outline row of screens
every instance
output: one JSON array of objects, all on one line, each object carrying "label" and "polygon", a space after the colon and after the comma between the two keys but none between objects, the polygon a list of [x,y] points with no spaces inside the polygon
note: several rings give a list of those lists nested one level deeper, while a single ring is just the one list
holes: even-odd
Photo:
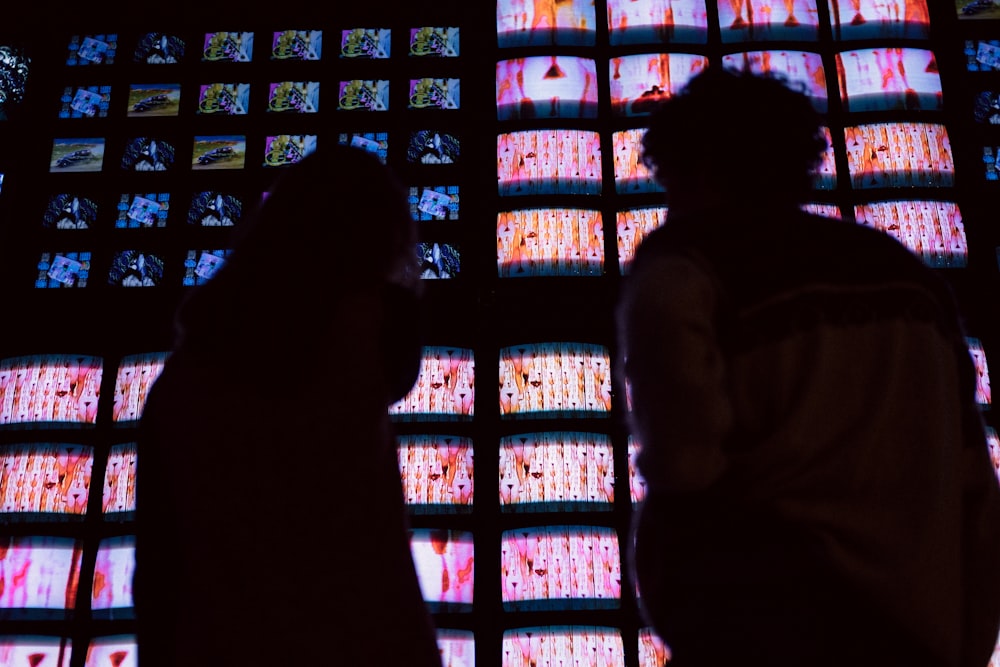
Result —
[{"label": "row of screens", "polygon": [[[499,414],[502,419],[581,417],[606,417],[612,410],[612,383],[609,348],[599,344],[575,342],[544,342],[503,347],[499,351],[497,377]],[[53,354],[16,357],[0,360],[0,427],[77,425],[87,426],[96,424],[99,411],[104,369],[103,359],[94,356]],[[441,346],[425,346],[416,382],[408,394],[388,407],[389,416],[398,421],[473,421],[475,410],[475,361],[472,349]],[[163,369],[168,352],[153,352],[124,357],[117,366],[111,417],[112,423],[130,425],[140,419],[148,392]],[[966,339],[978,373],[977,400],[983,407],[991,405],[990,379],[985,351],[979,338]]]}]

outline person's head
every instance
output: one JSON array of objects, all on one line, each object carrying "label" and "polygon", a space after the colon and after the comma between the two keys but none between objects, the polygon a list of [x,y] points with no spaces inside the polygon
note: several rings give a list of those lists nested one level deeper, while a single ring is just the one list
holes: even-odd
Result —
[{"label": "person's head", "polygon": [[642,159],[657,180],[667,190],[666,199],[671,210],[689,210],[717,204],[722,199],[743,203],[775,202],[801,203],[807,200],[812,186],[812,172],[819,164],[827,145],[821,118],[806,95],[792,89],[780,78],[709,67],[691,79],[681,91],[659,105],[651,116],[642,140]]}]

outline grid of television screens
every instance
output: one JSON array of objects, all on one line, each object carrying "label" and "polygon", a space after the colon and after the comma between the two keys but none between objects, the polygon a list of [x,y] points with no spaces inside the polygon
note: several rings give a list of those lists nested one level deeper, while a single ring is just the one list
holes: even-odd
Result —
[{"label": "grid of television screens", "polygon": [[[423,595],[438,621],[441,656],[448,667],[594,663],[617,667],[664,667],[671,651],[640,619],[623,567],[628,515],[646,492],[634,463],[640,444],[621,429],[628,398],[612,386],[613,341],[603,329],[578,328],[546,286],[557,285],[569,308],[586,302],[597,284],[613,290],[641,243],[668,215],[661,188],[641,160],[640,141],[648,114],[709,65],[783,74],[824,116],[829,147],[816,173],[810,211],[889,233],[944,275],[960,277],[976,268],[983,223],[968,194],[989,193],[1000,177],[1000,22],[990,2],[957,2],[955,17],[923,0],[573,0],[562,2],[499,1],[474,22],[439,20],[403,25],[376,14],[350,25],[302,20],[299,30],[116,32],[73,34],[54,46],[62,59],[33,93],[49,124],[35,178],[42,191],[22,196],[30,263],[18,278],[43,299],[66,287],[78,299],[117,299],[127,286],[183,291],[209,281],[230,255],[229,232],[251,215],[279,171],[329,142],[368,150],[402,176],[421,237],[415,250],[422,278],[445,290],[478,276],[484,291],[499,290],[496,319],[515,322],[494,336],[456,302],[442,305],[413,390],[388,409],[398,436],[399,475],[414,527],[411,543]],[[79,353],[70,349],[0,357],[0,524],[14,528],[0,555],[0,618],[40,630],[0,636],[0,664],[136,665],[131,579],[134,562],[136,430],[149,389],[167,360],[167,351]],[[0,131],[24,117],[25,50],[0,45]],[[989,413],[991,332],[973,330],[967,343],[978,374],[977,400]],[[82,647],[56,629],[82,613],[98,632]],[[961,27],[959,40],[931,39],[931,18]],[[967,102],[944,94],[950,75],[975,93]],[[526,303],[552,311],[554,323],[533,325]],[[459,39],[495,21],[495,39]],[[734,178],[753,165],[727,154]],[[1000,446],[991,427],[990,452],[1000,475]],[[975,132],[957,132],[954,118],[974,118]],[[610,315],[591,304],[593,319]],[[496,100],[488,99],[492,67]]]}]

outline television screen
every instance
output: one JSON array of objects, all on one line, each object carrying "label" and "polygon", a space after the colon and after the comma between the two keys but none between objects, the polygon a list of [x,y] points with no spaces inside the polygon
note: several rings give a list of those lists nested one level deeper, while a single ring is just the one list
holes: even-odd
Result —
[{"label": "television screen", "polygon": [[91,426],[96,420],[103,370],[103,359],[94,356],[61,354],[40,354],[0,359],[0,425],[19,425],[43,423],[49,427],[59,423]]},{"label": "television screen", "polygon": [[894,38],[928,39],[930,23],[927,0],[829,0],[829,6],[834,39],[852,40]]},{"label": "television screen", "polygon": [[990,40],[966,40],[964,51],[966,59],[966,70],[971,71],[995,71],[1000,70],[1000,38]]},{"label": "television screen", "polygon": [[813,176],[813,188],[820,190],[832,190],[836,188],[837,180],[836,155],[832,140],[832,135],[829,127],[822,128],[826,141],[827,148],[821,157],[821,161],[815,170]]},{"label": "television screen", "polygon": [[184,261],[184,275],[182,279],[182,284],[187,287],[201,285],[209,281],[225,263],[232,250],[223,248],[196,250],[189,250]]},{"label": "television screen", "polygon": [[271,47],[271,60],[317,61],[321,59],[322,51],[322,30],[286,30],[273,32]]},{"label": "television screen", "polygon": [[840,52],[836,54],[836,66],[843,107],[845,111],[902,111],[941,110],[943,101],[940,75],[934,52],[923,49],[896,47],[873,48]]},{"label": "television screen", "polygon": [[638,630],[638,641],[639,667],[665,667],[671,658],[671,653],[669,648],[661,638],[650,627],[643,627]]},{"label": "television screen", "polygon": [[620,629],[611,627],[572,625],[526,627],[504,630],[501,647],[501,667],[520,667],[524,665],[583,665],[600,664],[609,667],[624,667],[625,663],[623,642]]},{"label": "television screen", "polygon": [[472,511],[474,486],[473,445],[471,438],[457,436],[420,434],[420,435],[398,435],[398,457],[405,499],[410,512],[416,514],[448,514],[467,513]]},{"label": "television screen", "polygon": [[13,667],[17,665],[24,665],[30,667],[69,667],[72,653],[71,649],[72,643],[70,639],[66,637],[32,636],[8,636],[0,636],[0,665]]},{"label": "television screen", "polygon": [[352,28],[354,29],[343,30],[341,36],[341,50],[340,57],[345,58],[384,59],[391,57],[391,30],[387,28]]},{"label": "television screen", "polygon": [[633,507],[642,501],[646,495],[646,483],[644,478],[638,470],[636,459],[639,453],[641,446],[632,435],[629,435],[627,447],[628,457],[628,468],[630,499]]},{"label": "television screen", "polygon": [[136,511],[136,470],[137,452],[136,443],[130,442],[111,445],[109,452],[105,472],[105,477],[102,501],[102,512],[107,520],[114,518],[126,518]]},{"label": "television screen", "polygon": [[137,117],[177,116],[179,112],[181,87],[179,83],[172,84],[134,84],[130,86],[127,105],[127,117]]},{"label": "television screen", "polygon": [[134,604],[133,600],[132,581],[135,568],[135,536],[119,536],[101,539],[97,550],[91,595],[91,607],[94,617],[101,620],[129,619],[134,617],[133,610]]},{"label": "television screen", "polygon": [[90,197],[67,193],[61,193],[50,197],[42,217],[42,224],[44,228],[53,229],[86,229],[92,226],[97,219],[99,207],[96,201]]},{"label": "television screen", "polygon": [[132,249],[115,252],[108,273],[108,284],[124,287],[153,287],[162,283],[164,267],[164,260],[158,255]]},{"label": "television screen", "polygon": [[182,61],[186,50],[186,42],[176,35],[154,32],[149,32],[139,38],[134,53],[133,61],[137,63],[156,64],[174,64]]},{"label": "television screen", "polygon": [[607,0],[609,41],[612,46],[636,44],[702,43],[707,43],[707,13],[705,0]]},{"label": "television screen", "polygon": [[[113,667],[138,667],[138,653],[136,636],[130,635],[117,635],[115,636],[95,637],[90,642],[87,648],[86,667],[108,666]],[[47,667],[46,664],[39,667]]]},{"label": "television screen", "polygon": [[419,78],[409,80],[409,88],[408,109],[424,109],[428,108],[441,109],[460,109],[460,80],[456,78]]},{"label": "television screen", "polygon": [[54,138],[49,171],[66,173],[73,172],[98,172],[102,170],[105,148],[105,138]]},{"label": "television screen", "polygon": [[209,227],[223,226],[228,227],[237,224],[242,217],[244,205],[241,196],[215,191],[203,191],[192,195],[192,201],[187,216],[187,224]]},{"label": "television screen", "polygon": [[144,193],[142,194],[121,194],[117,208],[118,212],[114,227],[120,229],[131,228],[143,228],[162,227],[166,226],[170,205],[170,193]]},{"label": "television screen", "polygon": [[13,117],[21,110],[31,69],[31,58],[27,56],[21,47],[8,44],[0,44],[0,121]]},{"label": "television screen", "polygon": [[735,42],[771,40],[814,41],[818,38],[818,18],[816,0],[783,0],[779,2],[771,0],[718,0],[719,22],[722,42]]},{"label": "television screen", "polygon": [[37,264],[36,288],[81,288],[86,287],[91,266],[91,253],[86,251],[74,252],[53,251],[55,252],[42,251]]},{"label": "television screen", "polygon": [[416,252],[419,263],[420,278],[425,280],[440,279],[452,279],[458,277],[461,270],[461,251],[457,245],[448,243],[428,242],[418,242]]},{"label": "television screen", "polygon": [[620,607],[622,577],[620,552],[616,530],[610,527],[588,526],[544,526],[503,531],[501,539],[501,586],[504,611],[534,611],[560,609],[615,609]]},{"label": "television screen", "polygon": [[497,260],[498,276],[502,278],[557,275],[576,276],[599,276],[604,274],[604,240],[602,216],[600,210],[572,208],[537,208],[498,212],[497,218]]},{"label": "television screen", "polygon": [[499,361],[500,413],[502,418],[583,417],[604,417],[610,413],[612,393],[608,349],[602,345],[574,342],[545,342],[511,346],[501,348]]},{"label": "television screen", "polygon": [[355,110],[384,111],[388,109],[389,80],[367,80],[355,79],[353,80],[340,81],[339,88],[338,109],[345,110]]},{"label": "television screen", "polygon": [[502,48],[529,46],[593,46],[596,42],[596,28],[597,20],[594,0],[565,0],[541,2],[529,2],[525,0],[498,0],[496,6],[497,11],[496,28],[498,46]]},{"label": "television screen", "polygon": [[994,90],[981,91],[977,94],[973,110],[973,116],[977,123],[996,125],[1000,124],[1000,91]]},{"label": "television screen", "polygon": [[430,164],[451,164],[456,162],[460,155],[460,141],[458,136],[450,133],[431,130],[419,130],[410,133],[410,139],[407,148],[407,161],[411,163]]},{"label": "television screen", "polygon": [[976,401],[985,409],[989,408],[992,402],[990,378],[986,354],[982,342],[979,338],[968,337],[967,340],[969,351],[975,366],[977,382],[976,391]]},{"label": "television screen", "polygon": [[94,455],[92,447],[66,443],[33,443],[0,447],[0,523],[16,520],[35,521],[52,520],[55,514],[65,518],[82,517],[86,514]]},{"label": "television screen", "polygon": [[339,144],[344,145],[349,145],[366,151],[375,155],[384,164],[386,163],[388,151],[388,132],[344,132],[339,135]]},{"label": "television screen", "polygon": [[659,206],[645,206],[618,211],[616,215],[616,228],[619,271],[624,274],[642,240],[651,232],[662,225],[667,214],[667,208]]},{"label": "television screen", "polygon": [[621,116],[639,116],[649,114],[660,103],[684,87],[693,76],[709,65],[708,57],[699,55],[676,53],[645,53],[611,58],[609,66],[610,95],[612,112]]},{"label": "television screen", "polygon": [[855,206],[855,219],[860,224],[872,227],[891,235],[931,266],[937,268],[965,267],[967,263],[968,247],[962,216],[956,203],[945,201],[925,201],[903,200],[873,202]]},{"label": "television screen", "polygon": [[248,62],[252,61],[254,36],[254,32],[213,32],[205,34],[202,52],[202,62]]},{"label": "television screen", "polygon": [[986,181],[996,181],[1000,180],[1000,164],[998,164],[997,157],[1000,153],[1000,146],[997,145],[993,146],[983,146],[983,157],[984,175]]},{"label": "television screen", "polygon": [[408,200],[410,205],[410,211],[415,220],[419,221],[442,220],[459,220],[459,186],[453,185],[451,186],[413,186],[409,188]]},{"label": "television screen", "polygon": [[475,663],[475,634],[471,631],[444,629],[437,629],[437,642],[441,655],[442,667],[472,667]]},{"label": "television screen", "polygon": [[0,538],[0,619],[13,620],[58,620],[67,617],[66,611],[74,609],[82,557],[82,546],[79,541],[66,537],[40,536],[8,536]]},{"label": "television screen", "polygon": [[458,57],[460,53],[460,27],[422,26],[410,29],[409,55],[419,57]]},{"label": "television screen", "polygon": [[510,132],[499,134],[497,138],[497,171],[499,194],[504,195],[559,194],[601,194],[601,159],[600,136],[596,131],[569,129],[547,129]]},{"label": "television screen", "polygon": [[472,610],[474,586],[474,545],[472,532],[444,528],[436,529],[417,528],[412,530],[410,543],[412,555],[417,572],[420,587],[425,601],[432,612],[463,612]]},{"label": "television screen", "polygon": [[598,88],[595,60],[588,58],[552,55],[524,57],[499,61],[496,65],[497,120],[545,118],[596,118],[598,109]]},{"label": "television screen", "polygon": [[609,436],[595,433],[552,431],[505,436],[500,439],[499,466],[499,493],[501,510],[509,512],[570,511],[578,510],[595,511],[611,511],[614,501],[615,475],[612,447]]},{"label": "television screen", "polygon": [[319,109],[319,98],[320,82],[314,81],[283,81],[269,83],[267,112],[302,113],[316,113]]},{"label": "television screen", "polygon": [[750,51],[723,55],[722,62],[725,68],[740,71],[749,71],[759,75],[773,73],[784,76],[791,88],[796,89],[807,95],[818,112],[826,113],[828,105],[826,76],[820,53],[786,50]]},{"label": "television screen", "polygon": [[848,166],[852,184],[856,188],[905,187],[944,187],[954,185],[954,164],[950,142],[946,128],[941,124],[902,122],[888,122],[846,127],[844,131]]},{"label": "television screen", "polygon": [[68,47],[68,52],[65,64],[69,66],[110,65],[114,63],[118,45],[118,35],[111,33],[98,33],[100,34],[72,35]]},{"label": "television screen", "polygon": [[245,166],[246,150],[246,135],[215,135],[213,136],[195,136],[193,142],[192,170],[241,169]]},{"label": "television screen", "polygon": [[197,114],[243,115],[248,114],[250,83],[228,83],[217,82],[199,86],[199,100],[197,110]]},{"label": "television screen", "polygon": [[141,417],[147,395],[149,390],[162,371],[168,356],[168,352],[152,352],[129,355],[122,358],[117,368],[112,418],[113,422],[120,424],[137,423]]},{"label": "television screen", "polygon": [[151,137],[137,137],[127,141],[121,162],[122,169],[137,172],[166,171],[173,166],[175,158],[175,150],[173,145],[163,140]]},{"label": "television screen", "polygon": [[816,202],[810,202],[802,205],[802,209],[813,214],[833,219],[842,220],[843,216],[842,212],[839,206],[835,204]]},{"label": "television screen", "polygon": [[475,369],[473,349],[441,346],[425,346],[416,383],[407,395],[389,407],[389,415],[397,421],[470,421],[474,415],[475,400]]},{"label": "television screen", "polygon": [[653,192],[663,192],[664,188],[654,180],[653,173],[644,163],[642,159],[642,137],[646,131],[642,127],[615,131],[612,136],[612,143],[614,151],[614,169],[616,192],[620,194],[626,193],[631,194]]},{"label": "television screen", "polygon": [[65,88],[60,98],[60,109],[58,115],[59,119],[80,118],[102,118],[107,117],[111,98],[111,85],[93,85],[91,86],[69,86]]}]

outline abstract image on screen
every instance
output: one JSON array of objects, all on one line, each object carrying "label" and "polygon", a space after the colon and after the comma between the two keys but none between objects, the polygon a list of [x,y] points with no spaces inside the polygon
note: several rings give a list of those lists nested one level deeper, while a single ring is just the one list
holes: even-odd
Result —
[{"label": "abstract image on screen", "polygon": [[450,133],[431,130],[419,130],[411,132],[409,143],[407,147],[407,161],[412,163],[431,164],[452,164],[458,160],[460,153],[460,142],[457,136]]},{"label": "abstract image on screen", "polygon": [[389,407],[390,417],[400,421],[470,421],[474,415],[475,397],[475,365],[473,351],[467,348],[439,346],[425,346],[417,381],[407,395]]},{"label": "abstract image on screen", "polygon": [[496,32],[498,46],[502,48],[528,46],[593,46],[596,42],[596,12],[594,0],[497,0],[496,6],[497,12]]},{"label": "abstract image on screen", "polygon": [[684,43],[707,43],[707,19],[706,0],[607,0],[609,39],[611,45]]},{"label": "abstract image on screen", "polygon": [[98,172],[102,170],[105,148],[105,140],[101,138],[55,138],[53,142],[53,147],[50,160],[49,172]]},{"label": "abstract image on screen", "polygon": [[122,618],[131,618],[131,611],[134,605],[133,598],[132,583],[135,567],[135,536],[120,536],[102,539],[97,551],[91,595],[91,609],[95,612],[95,617],[103,619]]},{"label": "abstract image on screen", "polygon": [[422,26],[410,29],[409,55],[419,57],[458,57],[460,53],[460,27]]},{"label": "abstract image on screen", "polygon": [[186,48],[185,40],[171,34],[151,32],[140,37],[136,46],[134,53],[133,61],[137,63],[156,64],[174,64],[183,60]]},{"label": "abstract image on screen", "polygon": [[411,215],[418,221],[443,220],[459,220],[459,186],[414,186],[409,189],[408,199]]},{"label": "abstract image on screen", "polygon": [[942,89],[938,65],[933,52],[923,49],[895,47],[847,51],[836,54],[836,65],[843,107],[847,111],[863,111],[904,110],[909,111],[938,110],[942,108]]},{"label": "abstract image on screen", "polygon": [[456,435],[398,435],[398,457],[405,498],[411,512],[423,514],[446,514],[472,511],[474,484],[472,439]]},{"label": "abstract image on screen", "polygon": [[141,194],[122,194],[117,207],[117,215],[114,228],[121,229],[127,229],[162,227],[166,226],[170,205],[170,193],[145,193]]},{"label": "abstract image on screen", "polygon": [[967,40],[965,44],[964,53],[966,57],[966,69],[973,72],[978,71],[1000,71],[1000,40]]},{"label": "abstract image on screen", "polygon": [[460,80],[456,78],[419,78],[410,80],[409,87],[408,108],[413,109],[460,109]]},{"label": "abstract image on screen", "polygon": [[152,352],[125,356],[119,363],[116,375],[112,419],[116,424],[136,422],[141,418],[147,395],[151,387],[162,371],[168,355],[166,352]]},{"label": "abstract image on screen", "polygon": [[322,30],[286,30],[273,32],[271,47],[271,60],[279,60],[315,61],[321,59],[322,51]]},{"label": "abstract image on screen", "polygon": [[105,480],[102,501],[102,511],[107,519],[127,516],[136,509],[136,475],[137,447],[135,442],[112,445],[109,451],[105,473]]},{"label": "abstract image on screen", "polygon": [[237,82],[229,83],[216,82],[199,86],[199,98],[197,113],[202,114],[235,115],[244,115],[248,113],[249,102],[250,84]]},{"label": "abstract image on screen", "polygon": [[853,187],[858,188],[903,187],[945,187],[953,185],[954,175],[954,163],[948,133],[942,124],[894,122],[859,125],[844,128],[848,167]]},{"label": "abstract image on screen", "polygon": [[320,82],[314,81],[282,81],[269,84],[267,112],[296,113],[316,113],[319,109],[319,98]]},{"label": "abstract image on screen", "polygon": [[192,163],[192,169],[196,170],[241,169],[245,166],[246,150],[246,135],[218,135],[216,136],[195,136],[193,140]]},{"label": "abstract image on screen", "polygon": [[55,194],[50,198],[43,215],[42,224],[44,228],[65,229],[86,229],[93,225],[97,218],[98,212],[98,204],[91,198],[68,193]]},{"label": "abstract image on screen", "polygon": [[880,38],[899,38],[926,39],[929,35],[930,20],[928,11],[927,0],[828,0],[834,39],[854,40]]},{"label": "abstract image on screen", "polygon": [[164,267],[164,261],[160,256],[138,250],[124,250],[114,254],[108,273],[108,284],[124,287],[153,287],[162,283]]},{"label": "abstract image on screen", "polygon": [[775,40],[815,41],[818,36],[818,20],[816,0],[718,0],[719,21],[722,42],[733,42]]},{"label": "abstract image on screen", "polygon": [[65,65],[70,66],[110,65],[114,63],[118,45],[118,35],[112,33],[102,34],[75,35],[71,37],[68,47],[68,52]]},{"label": "abstract image on screen", "polygon": [[418,528],[412,530],[410,546],[423,598],[433,612],[454,612],[471,611],[473,602],[475,558],[473,536],[471,532],[443,528],[439,529]]},{"label": "abstract image on screen", "polygon": [[384,111],[388,109],[389,80],[364,80],[357,79],[339,82],[338,110],[353,110]]},{"label": "abstract image on screen", "polygon": [[65,637],[60,638],[31,635],[22,637],[8,635],[0,637],[0,664],[9,665],[50,665],[54,667],[69,667],[72,654],[72,643],[70,639]]},{"label": "abstract image on screen", "polygon": [[152,137],[137,137],[127,141],[121,162],[121,168],[127,171],[146,172],[155,172],[166,171],[173,166],[175,158],[175,149],[173,145],[164,140]]},{"label": "abstract image on screen", "polygon": [[979,405],[987,408],[992,404],[991,385],[987,360],[982,341],[978,338],[968,336],[967,340],[969,351],[974,364],[976,375],[976,399]]},{"label": "abstract image on screen", "polygon": [[1000,180],[1000,165],[996,156],[1000,155],[1000,145],[984,146],[982,159],[983,163],[985,180],[995,182]]},{"label": "abstract image on screen", "polygon": [[243,201],[240,196],[216,191],[203,191],[192,195],[192,201],[187,216],[188,224],[206,227],[231,227],[240,221],[243,211]]},{"label": "abstract image on screen", "polygon": [[130,86],[127,105],[127,117],[137,117],[177,116],[179,112],[181,89],[180,84],[134,84]]},{"label": "abstract image on screen", "polygon": [[497,264],[499,277],[562,276],[598,276],[604,274],[604,240],[602,216],[600,210],[569,208],[539,209],[500,211],[497,216]]},{"label": "abstract image on screen", "polygon": [[66,517],[81,517],[86,514],[93,463],[93,448],[74,444],[60,443],[34,443],[14,445],[0,448],[0,512],[4,521],[23,517],[27,520],[39,520],[41,515],[62,515]]},{"label": "abstract image on screen", "polygon": [[855,206],[855,218],[858,223],[884,232],[895,238],[929,265],[936,268],[948,268],[963,267],[967,265],[968,245],[961,213],[956,203],[947,201],[924,201],[904,200],[900,201],[879,201]]},{"label": "abstract image on screen", "polygon": [[615,472],[610,436],[602,434],[566,431],[530,433],[507,436],[500,438],[499,465],[499,493],[501,510],[509,512],[570,511],[576,510],[597,511],[611,511],[614,500]]},{"label": "abstract image on screen", "polygon": [[612,58],[609,64],[609,78],[611,107],[615,114],[625,116],[637,116],[649,114],[662,102],[685,86],[692,77],[709,65],[708,57],[686,54],[651,53],[630,55]]},{"label": "abstract image on screen", "polygon": [[547,129],[503,133],[497,136],[497,172],[499,195],[560,194],[601,194],[601,154],[599,133],[593,131],[569,129]]},{"label": "abstract image on screen", "polygon": [[598,98],[596,66],[594,59],[559,55],[526,57],[500,61],[496,66],[497,120],[545,118],[597,118]]},{"label": "abstract image on screen", "polygon": [[254,32],[213,32],[205,34],[202,52],[202,60],[206,62],[248,62],[252,61],[254,36]]},{"label": "abstract image on screen", "polygon": [[612,391],[608,349],[602,345],[574,342],[544,342],[505,347],[500,350],[499,367],[499,403],[501,418],[588,417],[606,417],[611,409]]},{"label": "abstract image on screen", "polygon": [[424,280],[451,279],[458,277],[461,270],[461,253],[458,247],[453,244],[433,242],[418,242],[416,251],[419,267],[419,277]]},{"label": "abstract image on screen", "polygon": [[87,648],[86,659],[86,665],[109,665],[113,667],[138,667],[137,642],[135,635],[113,635],[115,636],[96,637],[91,640]]},{"label": "abstract image on screen", "polygon": [[184,272],[182,283],[185,287],[201,285],[209,281],[225,264],[232,251],[231,249],[217,248],[219,249],[195,250],[189,250],[184,261]]},{"label": "abstract image on screen", "polygon": [[611,627],[573,625],[525,627],[503,631],[500,667],[519,667],[523,665],[590,665],[599,659],[599,664],[621,667],[625,664],[625,651],[620,629]]},{"label": "abstract image on screen", "polygon": [[0,557],[0,619],[35,620],[51,620],[65,618],[65,610],[73,610],[75,604],[82,554],[81,544],[72,538],[44,536],[16,536],[4,539]]},{"label": "abstract image on screen", "polygon": [[[102,118],[107,117],[111,98],[111,85],[94,85],[90,86],[66,87],[60,99],[60,110],[58,114],[59,119],[78,118]],[[0,69],[0,78],[3,74],[2,69]],[[0,91],[4,87],[0,83]]]},{"label": "abstract image on screen", "polygon": [[616,216],[616,229],[619,269],[624,274],[642,240],[651,232],[663,224],[667,213],[666,207],[655,206],[651,207],[639,207],[619,211]]},{"label": "abstract image on screen", "polygon": [[752,51],[728,54],[722,57],[723,68],[739,71],[748,71],[758,75],[767,74],[776,74],[785,78],[790,88],[796,89],[808,96],[817,112],[826,113],[828,105],[828,99],[826,77],[821,55],[817,53],[787,50]]},{"label": "abstract image on screen", "polygon": [[639,663],[640,667],[664,667],[671,658],[671,653],[669,648],[666,644],[655,632],[652,628],[645,627],[638,630],[638,643]]},{"label": "abstract image on screen", "polygon": [[610,527],[588,526],[545,526],[504,531],[501,540],[501,586],[504,611],[533,611],[559,609],[611,609],[620,607],[622,577],[621,558],[616,530]]},{"label": "abstract image on screen", "polygon": [[616,192],[633,194],[634,193],[663,192],[664,188],[654,179],[653,172],[643,163],[641,141],[646,128],[634,128],[614,132],[612,138],[614,157],[613,161]]},{"label": "abstract image on screen", "polygon": [[341,57],[346,58],[377,59],[385,59],[390,57],[391,51],[391,30],[387,28],[355,28],[342,31],[341,40]]},{"label": "abstract image on screen", "polygon": [[50,252],[41,252],[37,266],[37,275],[35,283],[35,288],[81,288],[86,287],[91,266],[92,253],[88,252],[64,252],[60,251]]},{"label": "abstract image on screen", "polygon": [[384,164],[386,163],[388,151],[388,132],[353,132],[349,133],[340,133],[338,143],[342,145],[349,145],[366,151],[376,156]]}]

